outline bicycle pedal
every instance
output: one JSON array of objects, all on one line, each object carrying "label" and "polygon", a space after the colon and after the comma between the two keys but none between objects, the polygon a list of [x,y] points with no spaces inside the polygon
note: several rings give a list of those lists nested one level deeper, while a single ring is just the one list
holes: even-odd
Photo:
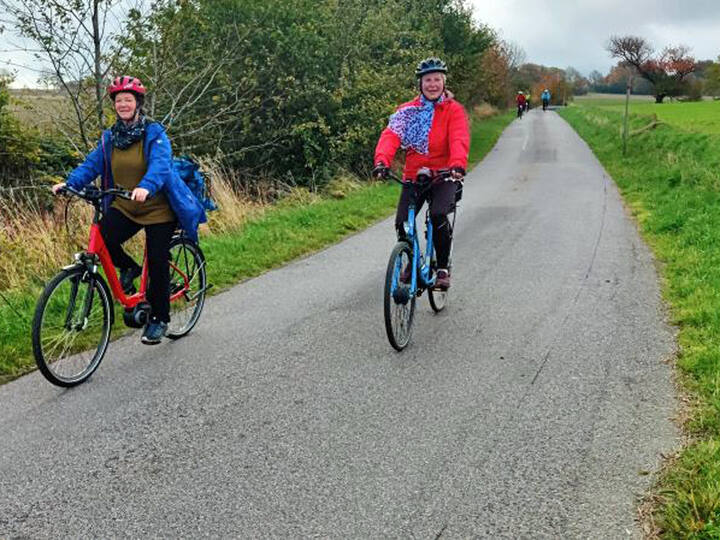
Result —
[{"label": "bicycle pedal", "polygon": [[172,295],[183,290],[185,286],[184,287],[184,283],[173,283],[170,289],[170,294]]}]

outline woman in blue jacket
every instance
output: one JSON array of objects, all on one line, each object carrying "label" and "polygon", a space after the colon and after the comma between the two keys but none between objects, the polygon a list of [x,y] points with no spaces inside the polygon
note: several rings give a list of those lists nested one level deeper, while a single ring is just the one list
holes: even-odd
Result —
[{"label": "woman in blue jacket", "polygon": [[[147,120],[142,110],[146,90],[138,78],[123,76],[115,79],[108,89],[108,93],[113,102],[117,120],[111,129],[104,131],[98,147],[90,153],[82,164],[70,173],[66,183],[72,188],[81,189],[100,175],[103,189],[119,186],[132,192],[132,201],[108,198],[104,201],[105,213],[100,223],[101,231],[114,265],[120,269],[121,284],[127,293],[135,292],[134,280],[141,275],[142,269],[122,248],[122,244],[144,228],[146,235],[147,255],[149,279],[147,299],[151,306],[151,315],[142,337],[144,344],[158,344],[166,332],[170,320],[169,307],[169,245],[178,222],[190,238],[197,241],[197,226],[206,220],[204,210],[185,183],[173,171],[171,145],[163,127],[158,123]],[[66,184],[62,183],[52,187],[55,193]]]}]

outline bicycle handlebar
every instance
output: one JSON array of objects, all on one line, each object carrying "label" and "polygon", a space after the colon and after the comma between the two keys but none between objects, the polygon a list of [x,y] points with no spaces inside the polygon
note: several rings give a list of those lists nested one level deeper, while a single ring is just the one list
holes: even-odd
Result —
[{"label": "bicycle handlebar", "polygon": [[128,200],[132,200],[132,192],[123,189],[113,188],[102,190],[94,186],[87,186],[81,190],[78,190],[70,186],[66,185],[57,191],[58,195],[65,193],[69,193],[70,194],[91,202],[96,201],[107,195],[113,195]]},{"label": "bicycle handlebar", "polygon": [[[407,181],[403,180],[397,176],[390,170],[388,168],[388,177],[400,184],[405,185],[405,184],[425,187],[441,180],[448,180],[456,182],[463,183],[464,179],[452,179],[450,170],[444,169],[437,170],[435,175],[432,175],[430,169],[425,169],[429,174],[418,174],[415,182]],[[424,170],[420,169],[420,173]]]}]

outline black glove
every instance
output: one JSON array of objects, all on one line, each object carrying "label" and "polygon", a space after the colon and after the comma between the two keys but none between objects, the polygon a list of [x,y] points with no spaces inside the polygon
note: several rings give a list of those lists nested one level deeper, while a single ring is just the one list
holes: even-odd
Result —
[{"label": "black glove", "polygon": [[382,162],[378,162],[375,166],[372,171],[372,176],[376,178],[381,178],[385,179],[388,177],[390,169]]},{"label": "black glove", "polygon": [[452,179],[457,180],[461,179],[465,177],[466,173],[465,169],[461,167],[452,167],[450,170]]}]

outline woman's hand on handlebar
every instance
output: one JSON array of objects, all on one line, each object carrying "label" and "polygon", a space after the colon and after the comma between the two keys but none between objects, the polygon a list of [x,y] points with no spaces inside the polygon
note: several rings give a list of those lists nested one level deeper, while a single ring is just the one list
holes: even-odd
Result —
[{"label": "woman's hand on handlebar", "polygon": [[143,203],[148,198],[149,192],[147,189],[137,187],[132,191],[131,200]]},{"label": "woman's hand on handlebar", "polygon": [[465,169],[461,167],[453,167],[450,169],[451,177],[454,180],[461,180],[465,177],[466,173]]},{"label": "woman's hand on handlebar", "polygon": [[380,179],[384,179],[388,177],[390,170],[383,162],[377,162],[372,172],[373,177]]},{"label": "woman's hand on handlebar", "polygon": [[64,182],[60,182],[62,183],[58,183],[52,186],[51,191],[52,189],[53,194],[57,195],[59,191],[66,187],[66,183]]}]

